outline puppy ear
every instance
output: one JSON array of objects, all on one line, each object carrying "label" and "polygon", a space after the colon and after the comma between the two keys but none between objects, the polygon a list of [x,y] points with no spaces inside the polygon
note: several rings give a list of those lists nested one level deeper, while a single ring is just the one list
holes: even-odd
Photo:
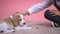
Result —
[{"label": "puppy ear", "polygon": [[11,15],[10,18],[13,19],[13,15]]}]

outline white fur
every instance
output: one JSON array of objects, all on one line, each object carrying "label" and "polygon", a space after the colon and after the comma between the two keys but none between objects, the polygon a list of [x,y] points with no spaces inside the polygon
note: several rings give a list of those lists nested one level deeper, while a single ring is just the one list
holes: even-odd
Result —
[{"label": "white fur", "polygon": [[0,32],[2,30],[6,31],[8,27],[8,25],[4,22],[5,23],[1,23],[0,26]]},{"label": "white fur", "polygon": [[3,22],[1,23],[0,24],[0,31],[5,31],[2,33],[13,32],[14,30],[13,29],[9,30],[8,29],[9,26],[5,23],[7,22]]},{"label": "white fur", "polygon": [[15,30],[20,30],[20,26],[16,26],[18,27],[15,27]]},{"label": "white fur", "polygon": [[20,25],[25,25],[22,23],[25,23],[24,17],[21,13],[20,17],[22,18],[19,18],[23,20],[21,22],[20,20]]}]

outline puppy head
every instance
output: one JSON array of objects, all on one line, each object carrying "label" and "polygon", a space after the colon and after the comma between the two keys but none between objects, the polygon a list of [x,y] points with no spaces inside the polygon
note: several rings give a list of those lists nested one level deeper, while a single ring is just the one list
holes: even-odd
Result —
[{"label": "puppy head", "polygon": [[15,27],[18,26],[23,25],[25,22],[22,14],[18,12],[17,12],[13,14],[13,24]]}]

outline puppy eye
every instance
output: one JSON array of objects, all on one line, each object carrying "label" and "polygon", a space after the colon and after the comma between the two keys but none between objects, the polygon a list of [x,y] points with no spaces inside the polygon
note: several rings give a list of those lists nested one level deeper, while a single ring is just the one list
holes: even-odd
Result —
[{"label": "puppy eye", "polygon": [[22,19],[19,20],[22,21]]}]

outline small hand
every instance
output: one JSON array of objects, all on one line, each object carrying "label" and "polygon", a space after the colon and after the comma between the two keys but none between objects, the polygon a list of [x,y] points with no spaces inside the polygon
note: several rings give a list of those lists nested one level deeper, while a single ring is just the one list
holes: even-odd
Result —
[{"label": "small hand", "polygon": [[26,15],[30,15],[28,11],[23,11],[25,12],[19,12],[25,16]]},{"label": "small hand", "polygon": [[50,10],[50,13],[54,16],[60,16],[60,11],[56,10]]}]

